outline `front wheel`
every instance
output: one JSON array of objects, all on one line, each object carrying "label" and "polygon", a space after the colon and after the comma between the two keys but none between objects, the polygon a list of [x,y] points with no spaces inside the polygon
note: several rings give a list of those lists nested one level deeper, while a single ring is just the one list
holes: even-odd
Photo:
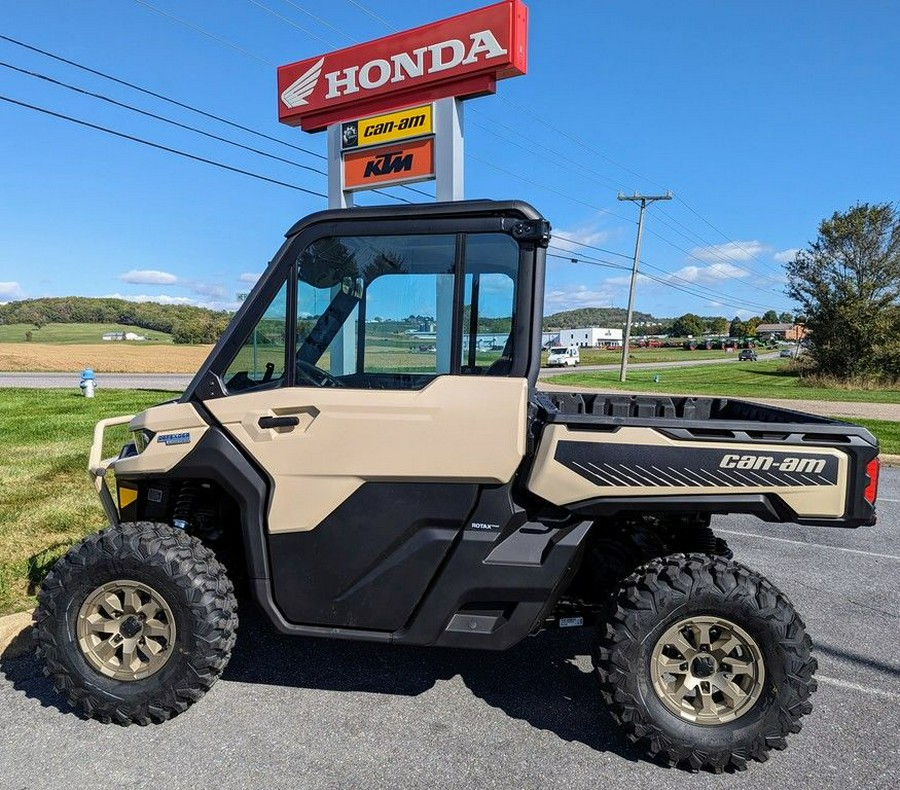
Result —
[{"label": "front wheel", "polygon": [[83,540],[58,561],[43,583],[35,616],[38,650],[55,687],[86,714],[105,722],[148,724],[163,721],[183,711],[207,691],[224,670],[234,644],[237,625],[236,605],[232,585],[213,553],[192,536],[164,524],[141,522],[116,525]]},{"label": "front wheel", "polygon": [[817,686],[812,677],[817,665],[802,621],[785,596],[760,575],[735,562],[704,554],[671,555],[646,564],[624,581],[599,628],[593,659],[605,701],[629,738],[665,765],[716,771],[745,768],[749,760],[765,761],[770,749],[786,748],[786,735],[800,731],[800,718],[811,711],[810,696]]}]

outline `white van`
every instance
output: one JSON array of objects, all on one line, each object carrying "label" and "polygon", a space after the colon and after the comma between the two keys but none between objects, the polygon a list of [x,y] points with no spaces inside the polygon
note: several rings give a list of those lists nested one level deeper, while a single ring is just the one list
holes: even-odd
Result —
[{"label": "white van", "polygon": [[567,347],[559,346],[549,348],[547,363],[548,367],[566,366],[573,367],[577,366],[580,361],[579,347],[575,345],[571,345]]}]

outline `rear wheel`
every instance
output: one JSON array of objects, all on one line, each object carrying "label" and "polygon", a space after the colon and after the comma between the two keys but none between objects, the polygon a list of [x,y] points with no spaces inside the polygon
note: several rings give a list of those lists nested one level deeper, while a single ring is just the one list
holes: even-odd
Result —
[{"label": "rear wheel", "polygon": [[706,555],[673,555],[647,563],[624,581],[599,628],[593,659],[605,701],[629,738],[665,765],[678,765],[695,770],[744,769],[750,760],[766,760],[769,749],[784,749],[788,734],[800,731],[800,718],[811,711],[810,696],[817,686],[812,678],[816,665],[802,621],[786,598],[762,576],[733,561]]},{"label": "rear wheel", "polygon": [[35,616],[39,652],[56,687],[73,704],[95,719],[122,724],[160,722],[182,711],[203,696],[225,669],[235,640],[237,617],[232,585],[213,553],[195,538],[166,524],[124,523],[87,538],[59,560],[43,583]]}]

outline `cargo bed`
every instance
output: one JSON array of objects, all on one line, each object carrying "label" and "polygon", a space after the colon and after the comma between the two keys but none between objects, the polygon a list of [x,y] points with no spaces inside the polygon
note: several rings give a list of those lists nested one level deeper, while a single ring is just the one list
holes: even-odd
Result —
[{"label": "cargo bed", "polygon": [[581,514],[598,516],[637,512],[751,513],[767,521],[850,527],[875,523],[874,503],[865,496],[878,452],[877,441],[867,430],[841,421],[729,398],[687,397],[568,392],[538,392],[535,397],[539,427],[535,460],[527,485],[532,492]]}]

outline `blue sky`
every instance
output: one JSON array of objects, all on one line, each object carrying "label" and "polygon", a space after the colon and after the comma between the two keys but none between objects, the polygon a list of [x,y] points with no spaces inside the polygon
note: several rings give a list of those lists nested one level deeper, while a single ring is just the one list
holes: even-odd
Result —
[{"label": "blue sky", "polygon": [[[900,27],[899,2],[632,2],[530,0],[529,75],[500,82],[498,93],[466,104],[466,196],[519,199],[533,203],[563,236],[604,250],[587,248],[556,238],[548,274],[546,312],[581,306],[625,306],[628,271],[634,243],[637,206],[616,201],[617,191],[674,192],[677,199],[648,209],[642,266],[636,308],[662,317],[691,312],[732,316],[792,308],[783,291],[783,262],[815,236],[818,221],[855,203],[897,200],[900,181],[897,31]],[[218,169],[0,101],[0,299],[65,295],[114,295],[226,307],[253,282],[296,219],[325,205],[322,198]],[[102,0],[70,2],[0,0],[0,33],[318,153],[325,153],[324,135],[309,135],[277,123],[275,66],[478,7],[480,1],[314,0]],[[314,191],[325,191],[325,176],[236,149],[0,66],[0,94]],[[1,40],[0,61],[93,91],[320,170],[325,163],[312,155],[235,130]],[[380,202],[374,194],[358,202]]]}]

